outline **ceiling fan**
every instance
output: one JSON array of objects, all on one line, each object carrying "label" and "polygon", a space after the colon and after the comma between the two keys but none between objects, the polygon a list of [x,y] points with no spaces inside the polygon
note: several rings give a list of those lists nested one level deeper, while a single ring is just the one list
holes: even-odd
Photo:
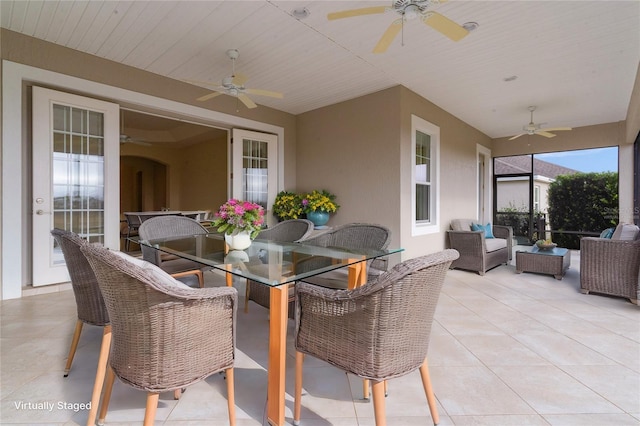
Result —
[{"label": "ceiling fan", "polygon": [[130,137],[130,136],[124,133],[124,112],[125,111],[121,110],[121,121],[120,144],[131,143],[131,144],[135,144],[143,146],[151,146],[152,144],[146,141]]},{"label": "ceiling fan", "polygon": [[557,135],[549,132],[556,131],[568,131],[573,129],[570,127],[542,128],[540,124],[535,124],[533,120],[533,113],[537,107],[531,106],[528,108],[531,114],[531,118],[528,125],[523,126],[523,132],[508,139],[513,140],[517,138],[526,134],[529,135],[540,135],[548,138],[552,138]]},{"label": "ceiling fan", "polygon": [[[234,97],[243,103],[246,107],[251,109],[258,107],[247,94],[283,99],[283,94],[277,92],[259,89],[252,89],[245,87],[245,83],[248,77],[241,75],[236,75],[235,70],[235,60],[239,57],[239,53],[237,49],[230,49],[226,51],[227,56],[232,60],[232,72],[230,76],[223,78],[220,86],[213,88],[214,92],[196,99],[199,101],[206,101],[220,95],[226,95]],[[212,84],[207,82],[187,81],[191,83],[211,85]]]},{"label": "ceiling fan", "polygon": [[446,17],[436,12],[428,10],[432,5],[437,5],[448,0],[394,0],[390,7],[386,6],[371,7],[347,10],[328,14],[327,18],[331,20],[391,12],[397,13],[400,17],[391,23],[374,48],[373,53],[384,53],[402,29],[405,21],[419,19],[424,23],[454,41],[458,41],[465,37],[469,32],[469,30]]}]

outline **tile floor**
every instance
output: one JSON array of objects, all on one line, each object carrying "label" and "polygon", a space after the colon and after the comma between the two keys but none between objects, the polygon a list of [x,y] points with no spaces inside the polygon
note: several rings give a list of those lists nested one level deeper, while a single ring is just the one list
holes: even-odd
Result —
[{"label": "tile floor", "polygon": [[[429,352],[430,369],[442,425],[640,425],[640,309],[625,299],[579,294],[579,253],[573,252],[571,268],[561,282],[547,275],[517,274],[513,265],[499,267],[481,277],[474,273],[456,270],[449,271],[437,311]],[[72,292],[64,285],[60,291],[1,302],[1,387],[0,424],[85,425],[88,412],[74,409],[73,403],[86,402],[90,399],[102,329],[86,325],[69,378],[63,378],[63,369],[75,321],[75,304]],[[362,402],[362,382],[310,357],[305,364],[305,392],[301,425],[308,426],[374,426],[372,403]],[[248,315],[239,310],[236,376],[237,426],[265,425],[267,345],[267,315],[264,309],[252,303]],[[156,424],[175,425],[228,425],[224,383],[221,375],[215,375],[189,388],[178,402],[169,393],[161,395]],[[388,425],[395,426],[432,424],[418,372],[390,381],[387,402]],[[145,394],[116,382],[106,424],[111,425],[140,424],[144,414]],[[294,361],[290,325],[287,382],[287,421],[291,422]],[[222,285],[221,276],[208,271],[207,285]],[[53,409],[28,409],[28,404],[50,403]],[[239,294],[244,295],[244,284],[238,281]]]}]

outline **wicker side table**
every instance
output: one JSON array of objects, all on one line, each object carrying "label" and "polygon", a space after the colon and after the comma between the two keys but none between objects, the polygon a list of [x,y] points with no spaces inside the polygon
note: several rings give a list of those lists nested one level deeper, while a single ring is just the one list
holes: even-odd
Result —
[{"label": "wicker side table", "polygon": [[561,280],[564,274],[570,265],[570,253],[568,249],[564,248],[555,248],[551,250],[540,250],[535,246],[529,251],[516,251],[516,273],[530,272],[553,275],[556,279]]}]

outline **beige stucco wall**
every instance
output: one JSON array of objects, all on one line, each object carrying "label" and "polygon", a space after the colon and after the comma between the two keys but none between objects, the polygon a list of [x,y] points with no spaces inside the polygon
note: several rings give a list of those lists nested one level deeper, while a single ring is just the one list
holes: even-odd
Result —
[{"label": "beige stucco wall", "polygon": [[[336,193],[343,206],[330,222],[331,226],[355,221],[381,223],[392,230],[392,245],[405,248],[401,258],[406,259],[440,250],[445,247],[446,230],[451,219],[459,217],[475,218],[477,210],[476,186],[477,172],[476,144],[490,145],[490,138],[413,92],[399,85],[376,93],[309,112],[298,116],[298,190],[306,191],[316,188],[324,188]],[[411,114],[439,126],[441,134],[440,157],[440,232],[428,235],[411,236],[411,166]]]},{"label": "beige stucco wall", "polygon": [[331,218],[328,225],[334,226],[351,222],[364,222],[381,224],[390,228],[392,233],[392,246],[400,246],[398,214],[400,201],[398,189],[400,177],[400,165],[398,161],[400,153],[400,87],[394,87],[386,90],[298,115],[297,182],[297,190],[301,192],[317,189],[325,189],[335,194],[341,207]]}]

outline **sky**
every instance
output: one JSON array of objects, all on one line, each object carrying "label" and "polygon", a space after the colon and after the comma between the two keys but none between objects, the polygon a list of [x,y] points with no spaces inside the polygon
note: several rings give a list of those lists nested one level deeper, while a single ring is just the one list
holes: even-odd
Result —
[{"label": "sky", "polygon": [[600,148],[542,154],[536,154],[535,158],[556,164],[583,172],[591,172],[618,171],[618,147],[611,147],[609,148]]}]

